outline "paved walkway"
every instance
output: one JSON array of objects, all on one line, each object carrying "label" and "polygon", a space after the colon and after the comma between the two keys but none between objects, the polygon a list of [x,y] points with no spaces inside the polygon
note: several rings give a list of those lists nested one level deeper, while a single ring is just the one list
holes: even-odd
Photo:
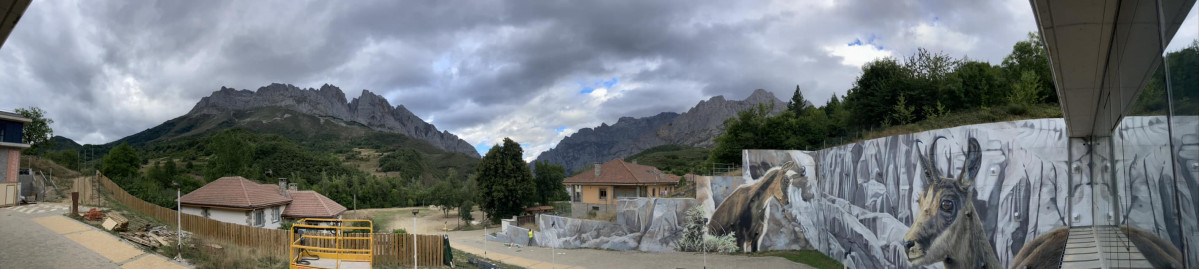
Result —
[{"label": "paved walkway", "polygon": [[[509,248],[498,242],[485,241],[482,229],[477,231],[449,232],[451,246],[466,252],[518,266],[537,269],[546,268],[704,268],[704,255],[700,253],[660,253],[633,251],[616,251],[592,249],[554,249],[538,247]],[[813,268],[804,264],[797,263],[778,257],[752,257],[741,255],[725,255],[708,253],[707,258],[707,268]],[[498,230],[489,228],[490,233]]]},{"label": "paved walkway", "polygon": [[4,267],[23,268],[187,268],[159,255],[146,252],[106,232],[63,216],[67,211],[67,206],[50,204],[39,204],[4,208],[0,208],[0,235],[0,260],[4,260]]}]

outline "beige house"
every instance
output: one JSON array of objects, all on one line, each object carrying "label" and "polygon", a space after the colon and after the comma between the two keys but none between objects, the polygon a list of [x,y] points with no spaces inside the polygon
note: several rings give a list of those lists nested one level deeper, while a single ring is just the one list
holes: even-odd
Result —
[{"label": "beige house", "polygon": [[314,191],[298,191],[293,185],[289,188],[284,180],[277,185],[260,184],[241,177],[223,177],[185,195],[180,198],[181,212],[225,222],[272,229],[279,228],[284,219],[319,218],[328,218],[337,219],[347,208]]},{"label": "beige house", "polygon": [[572,197],[572,213],[577,216],[585,214],[589,211],[615,211],[617,198],[634,197],[664,197],[678,185],[680,177],[664,173],[654,167],[625,162],[620,159],[615,159],[603,164],[596,164],[590,169],[567,179],[563,182],[567,187]]}]

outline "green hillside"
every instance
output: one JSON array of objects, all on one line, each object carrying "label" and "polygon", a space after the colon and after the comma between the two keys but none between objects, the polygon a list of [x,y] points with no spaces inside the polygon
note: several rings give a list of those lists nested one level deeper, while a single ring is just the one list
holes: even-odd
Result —
[{"label": "green hillside", "polygon": [[354,203],[354,194],[358,194],[357,205],[361,208],[424,205],[429,201],[427,187],[439,182],[448,181],[458,184],[465,182],[480,160],[460,153],[449,153],[424,141],[399,134],[377,131],[357,123],[326,117],[319,117],[277,108],[264,108],[221,115],[184,115],[138,133],[104,145],[81,145],[62,137],[54,137],[55,146],[46,156],[52,159],[78,158],[73,168],[85,173],[96,170],[113,169],[103,163],[102,158],[125,143],[139,162],[133,173],[109,174],[116,182],[144,200],[167,205],[175,199],[170,182],[181,182],[185,192],[202,186],[206,182],[226,175],[238,175],[263,183],[272,183],[278,178],[287,178],[303,189],[317,190],[347,207]]},{"label": "green hillside", "polygon": [[625,158],[625,162],[635,162],[639,164],[653,166],[664,172],[677,175],[683,175],[688,173],[697,174],[704,174],[707,170],[705,163],[710,149],[681,145],[662,145],[645,150],[629,157]]}]

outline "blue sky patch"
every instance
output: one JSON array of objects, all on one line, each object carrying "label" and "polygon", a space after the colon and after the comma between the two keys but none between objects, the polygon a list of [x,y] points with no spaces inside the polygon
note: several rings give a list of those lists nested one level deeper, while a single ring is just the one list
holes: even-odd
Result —
[{"label": "blue sky patch", "polygon": [[847,46],[860,46],[867,45],[875,47],[875,49],[880,50],[885,50],[883,46],[876,43],[877,38],[875,34],[871,34],[864,43],[860,38],[856,38],[853,42],[848,43]]},{"label": "blue sky patch", "polygon": [[486,142],[481,142],[473,146],[480,155],[484,155],[490,150],[492,146],[495,146],[493,144],[489,144]]},{"label": "blue sky patch", "polygon": [[610,89],[619,83],[619,79],[615,77],[610,78],[612,79],[606,80],[599,80],[588,85],[584,83],[579,83],[582,89],[578,92],[581,94],[588,94],[592,92],[597,88],[605,88]]},{"label": "blue sky patch", "polygon": [[566,130],[568,128],[565,126],[562,126],[555,128],[555,131],[559,133],[560,133]]}]

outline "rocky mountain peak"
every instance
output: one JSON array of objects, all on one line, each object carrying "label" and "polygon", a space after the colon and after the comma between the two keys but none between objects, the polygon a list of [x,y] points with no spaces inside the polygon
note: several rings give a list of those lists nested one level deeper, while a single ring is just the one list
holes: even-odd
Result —
[{"label": "rocky mountain peak", "polygon": [[376,130],[402,134],[427,141],[436,146],[450,152],[457,152],[479,158],[477,151],[467,142],[450,133],[437,130],[435,126],[424,121],[402,106],[392,107],[387,99],[364,89],[359,97],[347,102],[344,92],[338,87],[328,84],[322,85],[320,89],[303,89],[289,84],[273,83],[262,87],[256,91],[240,90],[224,87],[207,97],[202,98],[188,114],[220,114],[234,111],[268,107],[279,107],[310,115],[331,117],[347,121],[357,122]]},{"label": "rocky mountain peak", "polygon": [[715,96],[700,102],[683,114],[664,112],[654,116],[640,118],[622,117],[613,125],[603,123],[594,129],[584,128],[559,142],[554,148],[539,155],[537,161],[545,160],[554,163],[564,165],[569,174],[590,163],[606,162],[616,158],[624,158],[653,147],[668,144],[677,144],[701,147],[712,147],[714,138],[723,133],[723,121],[734,116],[740,111],[755,107],[761,103],[775,104],[772,114],[780,112],[786,107],[785,103],[777,99],[770,91],[756,90],[744,100],[728,100],[723,96]]}]

